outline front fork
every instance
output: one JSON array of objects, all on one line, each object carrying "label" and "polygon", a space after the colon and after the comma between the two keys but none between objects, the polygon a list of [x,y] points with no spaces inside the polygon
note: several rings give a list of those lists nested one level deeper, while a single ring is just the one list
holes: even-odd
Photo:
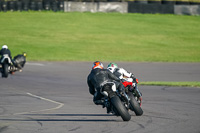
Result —
[{"label": "front fork", "polygon": [[142,94],[138,89],[137,85],[136,83],[135,88],[137,94],[135,95],[138,95],[140,98],[142,95]]},{"label": "front fork", "polygon": [[142,93],[138,90],[137,85],[136,83],[135,90],[134,94],[135,93],[134,95],[140,106],[141,106],[142,102]]}]

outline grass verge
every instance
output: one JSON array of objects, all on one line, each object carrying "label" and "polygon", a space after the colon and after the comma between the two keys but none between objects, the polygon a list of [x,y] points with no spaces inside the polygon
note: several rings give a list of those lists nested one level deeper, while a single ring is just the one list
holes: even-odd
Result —
[{"label": "grass verge", "polygon": [[199,26],[200,16],[184,16],[160,14],[138,14],[104,13],[84,13],[72,12],[68,13],[58,12],[35,12],[0,12],[0,45],[8,44],[13,56],[24,51],[27,51],[27,59],[31,61],[92,61],[96,60],[105,61],[119,61],[152,62],[200,62],[200,24]]},{"label": "grass verge", "polygon": [[143,85],[158,86],[170,86],[185,87],[196,87],[200,88],[200,82],[164,82],[160,81],[162,82],[153,81],[150,81],[146,82],[139,82],[139,85]]}]

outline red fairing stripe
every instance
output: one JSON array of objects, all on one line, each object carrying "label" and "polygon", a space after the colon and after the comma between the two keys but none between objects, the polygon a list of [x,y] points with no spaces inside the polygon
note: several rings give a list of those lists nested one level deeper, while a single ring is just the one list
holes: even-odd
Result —
[{"label": "red fairing stripe", "polygon": [[132,86],[132,82],[124,81],[123,84],[126,88],[129,84],[130,85]]}]

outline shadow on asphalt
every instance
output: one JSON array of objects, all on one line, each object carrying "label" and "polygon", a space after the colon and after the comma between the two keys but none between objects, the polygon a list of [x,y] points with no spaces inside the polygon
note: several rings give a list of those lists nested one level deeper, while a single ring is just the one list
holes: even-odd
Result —
[{"label": "shadow on asphalt", "polygon": [[36,116],[114,116],[111,114],[25,114],[23,115]]},{"label": "shadow on asphalt", "polygon": [[115,122],[118,120],[114,120],[100,119],[0,119],[2,121],[62,121],[77,122]]},{"label": "shadow on asphalt", "polygon": [[18,118],[10,118],[0,119],[2,121],[68,121],[72,122],[70,121],[79,122],[115,122],[118,120],[110,119],[90,119],[89,117],[97,116],[100,117],[105,116],[103,117],[107,116],[106,117],[110,116],[114,116],[115,115],[107,114],[25,114],[23,115],[34,116],[50,116],[48,117],[55,116],[64,116],[62,117],[69,116],[87,116],[87,118],[82,118],[80,119],[76,117],[77,118],[71,119],[72,118],[68,119],[64,119],[66,118],[60,119],[54,118],[56,119],[48,118],[39,119],[29,118],[23,118],[25,119],[21,118],[22,119]]}]

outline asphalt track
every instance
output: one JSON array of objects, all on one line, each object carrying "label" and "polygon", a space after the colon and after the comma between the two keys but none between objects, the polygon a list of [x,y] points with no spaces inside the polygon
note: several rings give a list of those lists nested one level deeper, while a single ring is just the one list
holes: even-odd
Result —
[{"label": "asphalt track", "polygon": [[[178,87],[154,86],[138,86],[143,94],[143,102],[142,107],[145,113],[141,116],[137,116],[133,113],[131,113],[132,117],[129,122],[123,122],[121,118],[106,113],[106,110],[99,106],[94,105],[92,101],[92,96],[89,94],[86,79],[91,69],[91,62],[28,62],[21,73],[18,72],[13,75],[9,75],[7,79],[0,78],[0,133],[135,133],[191,133],[200,133],[200,88]],[[200,81],[200,63],[126,63],[118,62],[118,66],[123,67],[132,72],[139,78],[139,81]],[[104,63],[105,67],[108,63]]]}]

